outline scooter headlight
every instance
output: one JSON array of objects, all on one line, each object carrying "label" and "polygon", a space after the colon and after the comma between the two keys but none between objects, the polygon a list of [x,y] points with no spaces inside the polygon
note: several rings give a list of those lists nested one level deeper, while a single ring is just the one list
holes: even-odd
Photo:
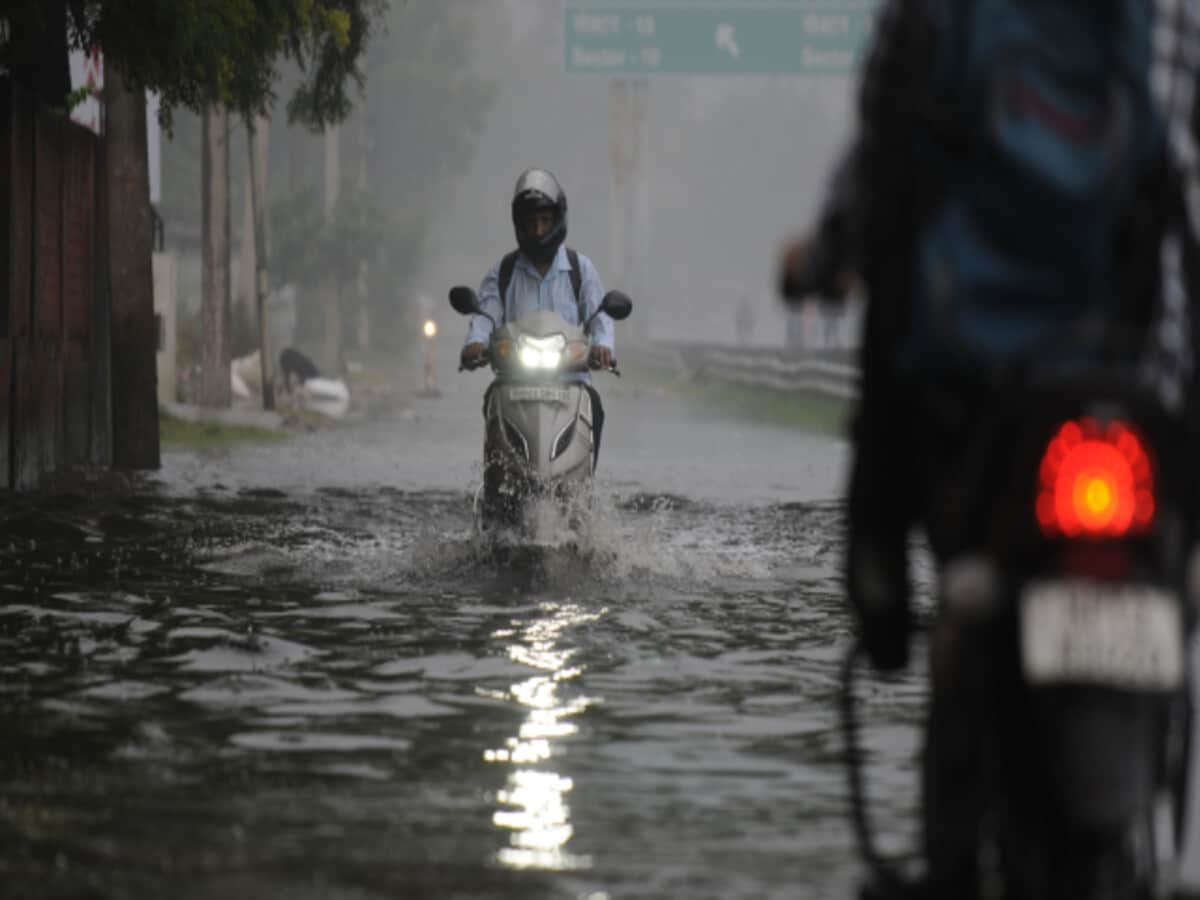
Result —
[{"label": "scooter headlight", "polygon": [[547,337],[539,338],[523,335],[519,338],[518,353],[518,358],[524,368],[550,370],[557,369],[561,363],[566,344],[565,336],[561,334],[555,334]]}]

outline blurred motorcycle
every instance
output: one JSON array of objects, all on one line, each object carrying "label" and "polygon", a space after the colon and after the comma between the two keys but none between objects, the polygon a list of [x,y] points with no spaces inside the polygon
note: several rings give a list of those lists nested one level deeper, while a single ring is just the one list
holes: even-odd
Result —
[{"label": "blurred motorcycle", "polygon": [[[927,849],[947,840],[963,849],[975,882],[966,896],[1029,900],[1161,897],[1171,888],[1182,829],[1192,715],[1187,639],[1194,614],[1196,568],[1190,550],[1188,444],[1183,424],[1132,365],[1086,366],[1063,347],[1015,371],[995,389],[987,413],[965,417],[974,424],[961,431],[943,398],[927,396],[922,429],[962,448],[939,476],[938,498],[930,503],[930,533],[979,533],[984,537],[975,550],[939,561],[936,620],[933,626],[932,704],[928,722],[924,782]],[[854,822],[873,877],[862,898],[940,897],[876,851],[866,807],[852,685],[853,656],[846,663],[843,711]]]}]

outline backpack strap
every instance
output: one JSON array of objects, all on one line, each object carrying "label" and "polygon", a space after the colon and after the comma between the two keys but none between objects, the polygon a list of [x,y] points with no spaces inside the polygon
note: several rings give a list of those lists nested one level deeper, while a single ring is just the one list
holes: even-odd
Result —
[{"label": "backpack strap", "polygon": [[[578,308],[579,322],[581,327],[587,317],[581,301],[582,285],[582,273],[578,255],[575,250],[567,248],[567,254],[570,266],[570,280]],[[502,258],[499,269],[498,278],[499,297],[503,308],[506,303],[506,297],[520,250],[514,250]]]},{"label": "backpack strap", "polygon": [[582,277],[578,254],[575,250],[568,248],[567,253],[570,266],[570,277],[573,290],[576,301],[579,302],[581,293],[582,281]]},{"label": "backpack strap", "polygon": [[586,320],[586,310],[581,302],[582,279],[581,269],[577,252],[571,248],[567,248],[567,254],[570,266],[570,279],[578,310],[578,323],[581,328]]},{"label": "backpack strap", "polygon": [[517,259],[519,254],[519,250],[513,250],[502,258],[499,269],[498,280],[499,295],[502,309],[506,308],[506,299],[507,291],[511,281]]}]

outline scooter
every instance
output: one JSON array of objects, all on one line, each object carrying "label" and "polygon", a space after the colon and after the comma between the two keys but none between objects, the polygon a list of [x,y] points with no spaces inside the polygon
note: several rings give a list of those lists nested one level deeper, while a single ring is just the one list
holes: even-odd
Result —
[{"label": "scooter", "polygon": [[[477,521],[484,532],[502,531],[522,546],[561,546],[565,535],[578,534],[589,502],[596,452],[593,433],[592,396],[578,374],[588,372],[591,346],[590,326],[600,312],[619,322],[632,313],[631,298],[615,290],[606,294],[597,310],[580,326],[572,325],[552,311],[539,310],[501,326],[483,310],[473,289],[459,286],[450,290],[450,304],[460,315],[485,315],[494,325],[486,358],[496,376],[485,396],[484,480],[475,502]],[[614,360],[608,371],[620,375]]]}]

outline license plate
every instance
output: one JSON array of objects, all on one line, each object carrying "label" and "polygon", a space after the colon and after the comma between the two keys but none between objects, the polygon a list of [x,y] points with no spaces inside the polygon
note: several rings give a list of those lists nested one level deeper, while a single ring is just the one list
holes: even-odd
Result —
[{"label": "license plate", "polygon": [[565,405],[569,402],[570,392],[565,389],[535,386],[517,386],[510,388],[507,392],[508,399],[515,401],[525,401],[555,403]]},{"label": "license plate", "polygon": [[1182,613],[1176,593],[1149,585],[1119,585],[1083,580],[1058,580],[1033,583],[1023,593],[1021,608],[1021,636],[1023,668],[1028,681],[1035,684],[1095,684],[1146,690],[1170,690],[1182,685],[1184,671]]}]

